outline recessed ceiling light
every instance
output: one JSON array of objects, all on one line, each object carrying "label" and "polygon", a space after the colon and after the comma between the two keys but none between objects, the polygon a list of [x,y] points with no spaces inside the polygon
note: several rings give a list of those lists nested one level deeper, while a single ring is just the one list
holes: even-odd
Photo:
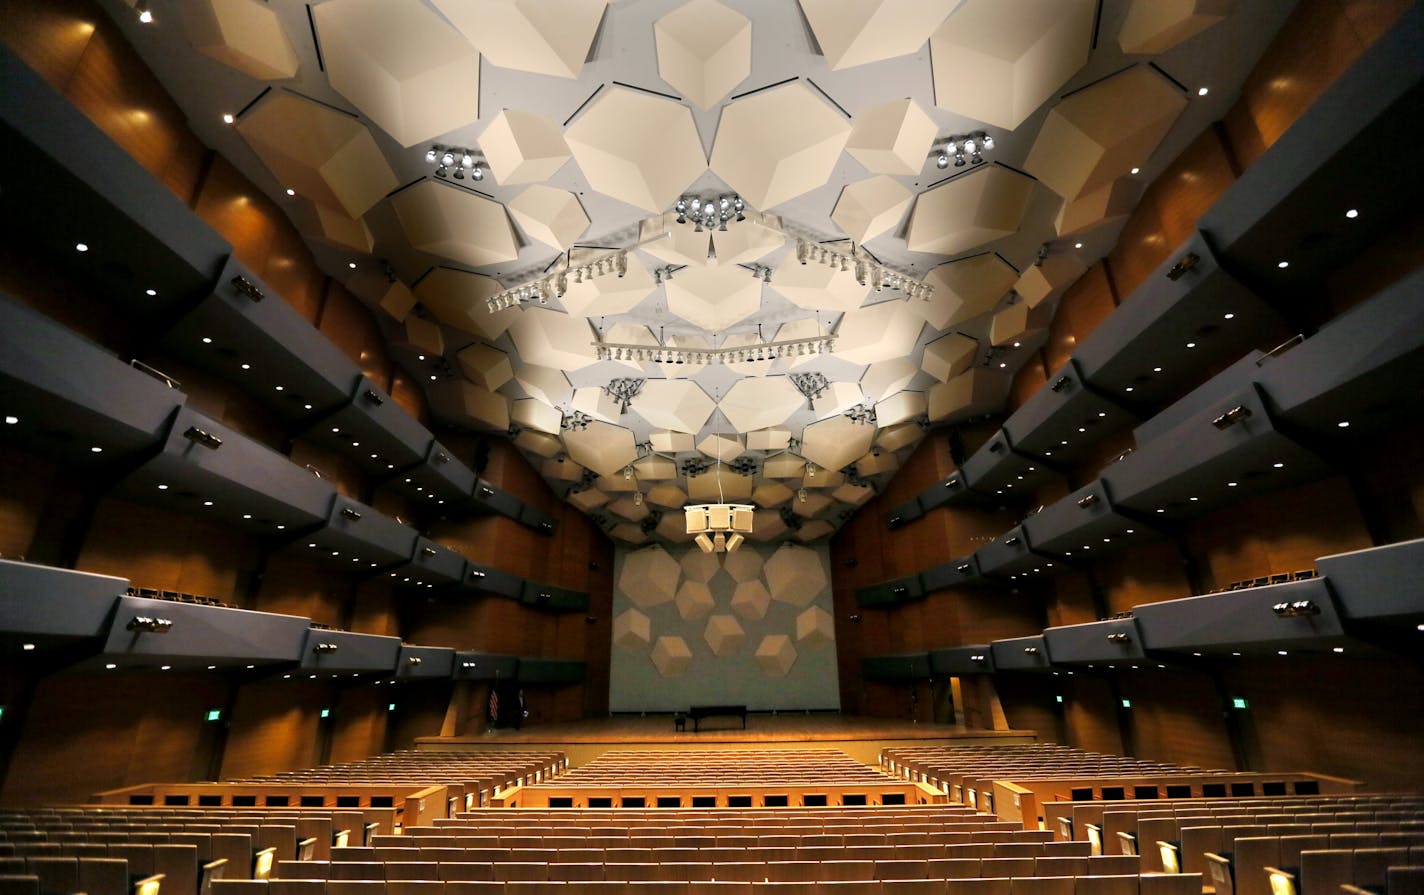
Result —
[{"label": "recessed ceiling light", "polygon": [[1342,653],[1345,651],[1344,647],[1335,647],[1331,649],[1335,653]]},{"label": "recessed ceiling light", "polygon": [[422,362],[426,360],[426,356],[422,354],[423,355],[418,355],[418,356],[417,360]]},{"label": "recessed ceiling light", "polygon": [[243,514],[242,518],[245,520],[249,520],[253,517],[252,516],[251,514]]},{"label": "recessed ceiling light", "polygon": [[1135,166],[1130,169],[1130,174],[1135,175],[1139,174],[1141,169]]},{"label": "recessed ceiling light", "polygon": [[215,670],[217,666],[213,665],[209,665],[208,667],[207,665],[207,670]]},{"label": "recessed ceiling light", "polygon": [[1126,393],[1127,392],[1133,392],[1135,387],[1129,386],[1125,388]]},{"label": "recessed ceiling light", "polygon": [[1021,343],[1022,342],[1016,341],[1012,343],[1012,348],[1017,348],[1021,347]]},{"label": "recessed ceiling light", "polygon": [[250,370],[252,366],[248,363],[244,363],[240,365],[242,370]]},{"label": "recessed ceiling light", "polygon": [[75,248],[77,252],[83,253],[89,250],[88,244],[80,242],[76,244]]},{"label": "recessed ceiling light", "polygon": [[160,667],[161,672],[162,671],[167,671],[171,670],[172,666],[170,665],[164,665]]},{"label": "recessed ceiling light", "polygon": [[1277,462],[1273,464],[1273,468],[1279,469],[1284,467],[1286,465],[1282,462]]},{"label": "recessed ceiling light", "polygon": [[430,377],[431,380],[434,381],[438,378],[433,373]]},{"label": "recessed ceiling light", "polygon": [[108,670],[113,670],[117,668],[117,665],[113,663],[107,663],[104,667]]},{"label": "recessed ceiling light", "polygon": [[1189,349],[1195,348],[1197,343],[1193,341],[1186,343],[1186,347]]},{"label": "recessed ceiling light", "polygon": [[1337,423],[1337,428],[1347,428],[1351,425],[1349,421],[1341,421]]},{"label": "recessed ceiling light", "polygon": [[1227,483],[1228,487],[1237,487],[1238,483],[1234,481],[1232,481]]},{"label": "recessed ceiling light", "polygon": [[1197,94],[1199,96],[1206,96],[1209,92],[1209,87],[1203,86],[1198,89]]},{"label": "recessed ceiling light", "polygon": [[284,390],[284,386],[280,385],[275,385],[274,390],[280,392]]},{"label": "recessed ceiling light", "polygon": [[1234,313],[1228,312],[1223,315],[1223,319],[1230,320],[1234,318]]},{"label": "recessed ceiling light", "polygon": [[1278,269],[1285,269],[1289,267],[1289,261],[1283,260],[1277,263]]},{"label": "recessed ceiling light", "polygon": [[1135,529],[1134,529],[1128,528],[1130,529],[1126,529],[1125,533],[1127,534],[1131,534],[1135,533]]},{"label": "recessed ceiling light", "polygon": [[154,288],[149,288],[145,290],[147,296],[154,297],[157,295],[157,291]]},{"label": "recessed ceiling light", "polygon": [[1007,367],[1007,365],[1005,362],[1001,362],[998,366],[1002,369]]},{"label": "recessed ceiling light", "polygon": [[357,265],[356,261],[352,261],[348,263],[348,267],[351,269],[356,269]]},{"label": "recessed ceiling light", "polygon": [[1285,650],[1279,650],[1278,649],[1277,654],[1281,656],[1287,656],[1289,651]]},{"label": "recessed ceiling light", "polygon": [[203,344],[211,344],[213,340],[209,337],[203,337],[201,340]]},{"label": "recessed ceiling light", "polygon": [[166,484],[158,484],[157,486],[158,490],[167,490],[170,486]]},{"label": "recessed ceiling light", "polygon": [[23,643],[22,646],[22,650],[27,651],[32,651],[36,649],[36,645],[33,643]]},{"label": "recessed ceiling light", "polygon": [[235,122],[235,117],[230,113],[225,113],[221,116],[224,123],[230,125]]},{"label": "recessed ceiling light", "polygon": [[206,507],[210,507],[214,505],[214,502],[210,500],[205,500],[202,504]]},{"label": "recessed ceiling light", "polygon": [[1075,249],[1082,249],[1084,244],[1081,242],[1077,242],[1073,245]]},{"label": "recessed ceiling light", "polygon": [[100,446],[92,446],[90,449],[92,453],[101,453],[104,449]]},{"label": "recessed ceiling light", "polygon": [[309,404],[305,404],[304,407],[305,410],[311,410],[313,409],[313,405]]},{"label": "recessed ceiling light", "polygon": [[1358,217],[1359,213],[1357,209],[1352,208],[1346,211],[1345,216],[1349,219],[1354,219]]},{"label": "recessed ceiling light", "polygon": [[1190,501],[1195,502],[1199,500],[1199,498],[1194,496],[1189,498]]},{"label": "recessed ceiling light", "polygon": [[19,420],[18,416],[8,415],[5,418],[5,423],[8,425],[14,425],[18,424]]},{"label": "recessed ceiling light", "polygon": [[285,191],[289,197],[294,197],[296,194],[295,190],[291,188],[287,188]]},{"label": "recessed ceiling light", "polygon": [[277,524],[276,527],[277,530],[285,530],[286,526],[283,524]]}]

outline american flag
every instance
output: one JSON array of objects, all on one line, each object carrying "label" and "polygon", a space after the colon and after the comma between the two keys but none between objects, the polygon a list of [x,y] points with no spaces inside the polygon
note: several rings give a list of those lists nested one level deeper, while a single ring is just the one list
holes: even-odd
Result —
[{"label": "american flag", "polygon": [[499,700],[497,689],[492,686],[489,701],[489,715],[492,720],[498,720]]}]

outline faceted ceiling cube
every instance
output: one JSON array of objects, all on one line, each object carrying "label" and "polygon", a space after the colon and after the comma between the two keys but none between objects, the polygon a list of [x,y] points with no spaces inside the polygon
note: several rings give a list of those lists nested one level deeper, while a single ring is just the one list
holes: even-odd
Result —
[{"label": "faceted ceiling cube", "polygon": [[524,427],[529,428],[545,433],[557,435],[561,432],[562,413],[556,408],[538,399],[528,398],[514,401],[512,405],[511,414],[512,421]]},{"label": "faceted ceiling cube", "polygon": [[582,479],[583,469],[579,464],[565,458],[556,456],[543,462],[540,467],[541,474],[546,478],[559,482],[576,482]]},{"label": "faceted ceiling cube", "polygon": [[764,564],[762,557],[756,552],[752,550],[739,550],[726,554],[723,563],[723,568],[734,581],[741,583],[756,580],[761,574]]},{"label": "faceted ceiling cube", "polygon": [[795,537],[804,543],[808,543],[833,533],[835,529],[831,523],[819,519],[805,521],[795,533]]},{"label": "faceted ceiling cube", "polygon": [[997,253],[983,253],[934,267],[924,280],[934,288],[929,301],[911,302],[911,306],[922,315],[933,328],[942,331],[952,325],[972,319],[992,309],[1013,285],[1018,273]]},{"label": "faceted ceiling cube", "polygon": [[531,429],[522,430],[514,439],[513,443],[520,449],[544,458],[551,458],[563,452],[563,444],[559,437]]},{"label": "faceted ceiling cube", "polygon": [[[877,437],[877,447],[855,462],[862,475],[874,475],[895,470],[899,464],[893,451],[917,441],[924,431],[916,424],[912,423],[881,430],[882,436],[890,436],[885,438]],[[899,430],[904,430],[910,436],[908,441],[904,441]]]},{"label": "faceted ceiling cube", "polygon": [[805,398],[785,375],[770,377],[741,379],[732,386],[717,405],[730,424],[740,433],[780,425],[805,405]]},{"label": "faceted ceiling cube", "polygon": [[420,0],[329,0],[311,7],[325,69],[331,86],[405,148],[472,124],[478,117],[479,55],[464,37]]},{"label": "faceted ceiling cube", "polygon": [[640,523],[624,522],[616,525],[609,531],[610,537],[635,545],[646,544],[649,540],[649,535],[642,528]]},{"label": "faceted ceiling cube", "polygon": [[1230,15],[1237,6],[1237,0],[1130,0],[1127,15],[1119,32],[1118,42],[1124,53],[1154,55],[1163,53]]},{"label": "faceted ceiling cube", "polygon": [[883,428],[916,418],[926,413],[927,407],[925,394],[921,392],[908,390],[899,392],[875,404],[877,426]]},{"label": "faceted ceiling cube", "polygon": [[611,197],[656,214],[665,211],[682,192],[707,169],[706,158],[690,110],[680,103],[621,87],[606,89],[565,132],[565,139],[590,187]]},{"label": "faceted ceiling cube", "polygon": [[1034,188],[1034,181],[1006,167],[986,164],[958,176],[939,186],[919,194],[910,218],[906,241],[911,251],[954,255],[1018,232]]},{"label": "faceted ceiling cube", "polygon": [[1130,176],[1124,176],[1096,189],[1086,192],[1072,200],[1064,200],[1055,219],[1055,230],[1060,237],[1082,234],[1088,231],[1120,220],[1128,215],[1136,205],[1143,189],[1142,181]]},{"label": "faceted ceiling cube", "polygon": [[945,383],[934,385],[928,392],[928,416],[931,422],[965,419],[987,411],[1001,400],[1007,388],[1007,380],[981,367],[974,367]]},{"label": "faceted ceiling cube", "polygon": [[[774,337],[775,341],[790,341],[814,338],[828,333],[816,317],[807,317],[780,325],[777,329]],[[781,362],[784,368],[792,369],[816,360],[817,354],[809,353],[805,355],[799,355],[783,358]],[[808,296],[805,301],[812,301]]]},{"label": "faceted ceiling cube", "polygon": [[331,244],[363,253],[371,252],[374,245],[374,238],[364,220],[351,218],[340,211],[323,205],[312,204],[315,215],[318,237]]},{"label": "faceted ceiling cube", "polygon": [[1012,131],[1030,116],[1086,63],[1090,52],[1097,5],[1096,0],[968,0],[929,38],[937,107]]},{"label": "faceted ceiling cube", "polygon": [[773,507],[781,504],[792,498],[794,491],[779,482],[771,481],[759,485],[754,491],[752,497],[753,501],[762,507]]},{"label": "faceted ceiling cube", "polygon": [[653,545],[642,549],[625,553],[618,580],[618,587],[631,603],[644,610],[673,601],[680,576],[680,566],[662,546]]},{"label": "faceted ceiling cube", "polygon": [[748,450],[769,451],[783,450],[789,446],[790,436],[789,428],[773,427],[747,433],[746,442]]},{"label": "faceted ceiling cube", "polygon": [[588,228],[589,220],[577,197],[570,192],[536,184],[526,189],[508,203],[507,209],[517,224],[530,236],[547,245],[566,250]]},{"label": "faceted ceiling cube", "polygon": [[871,364],[861,378],[860,383],[863,393],[874,399],[881,399],[894,394],[908,387],[920,370],[913,360],[905,357],[899,357]]},{"label": "faceted ceiling cube", "polygon": [[1021,299],[1031,307],[1035,307],[1058,295],[1082,275],[1087,268],[1076,255],[1064,254],[1051,255],[1040,264],[1033,265],[1025,270],[1013,287]]},{"label": "faceted ceiling cube", "polygon": [[632,430],[608,423],[593,421],[584,429],[569,429],[563,436],[570,458],[600,475],[613,475],[637,459],[638,454]]},{"label": "faceted ceiling cube", "polygon": [[262,0],[191,0],[180,7],[189,41],[198,51],[256,80],[263,81],[295,78],[299,68],[299,60],[275,12]]},{"label": "faceted ceiling cube", "polygon": [[823,512],[833,504],[833,499],[819,492],[807,492],[803,498],[799,493],[797,499],[790,506],[796,515],[806,518],[815,516]]},{"label": "faceted ceiling cube", "polygon": [[740,99],[723,107],[710,162],[713,171],[755,208],[765,210],[823,185],[831,176],[851,129],[844,117],[799,80]]},{"label": "faceted ceiling cube", "polygon": [[[664,484],[650,488],[645,499],[650,503],[666,508],[679,509],[689,502],[685,492],[677,486]],[[700,552],[696,551],[701,555],[708,555]]]},{"label": "faceted ceiling cube", "polygon": [[442,356],[445,351],[445,342],[443,332],[437,323],[415,315],[409,315],[404,322],[404,335],[392,337],[392,343],[420,355]]},{"label": "faceted ceiling cube", "polygon": [[541,365],[563,370],[576,370],[596,362],[592,341],[594,336],[587,319],[543,308],[533,307],[521,312],[509,330],[520,359],[525,363]]},{"label": "faceted ceiling cube", "polygon": [[[775,272],[771,284],[772,289],[799,307],[811,310],[851,311],[860,307],[869,293],[871,286],[858,282],[853,271],[845,271],[820,263],[801,263],[789,252]],[[778,339],[791,338],[778,332]]]},{"label": "faceted ceiling cube", "polygon": [[789,637],[785,635],[767,635],[761,642],[755,654],[756,664],[766,676],[784,676],[789,673],[797,658],[797,652]]},{"label": "faceted ceiling cube", "polygon": [[869,485],[861,485],[846,483],[836,489],[832,494],[833,499],[857,507],[875,495],[875,489]]},{"label": "faceted ceiling cube", "polygon": [[654,450],[665,453],[677,453],[695,450],[693,436],[689,434],[669,431],[655,431],[650,434],[650,441]]},{"label": "faceted ceiling cube", "polygon": [[744,451],[741,440],[737,436],[726,434],[710,434],[698,442],[697,449],[709,458],[725,461],[733,460]]},{"label": "faceted ceiling cube", "polygon": [[749,76],[751,68],[751,22],[743,15],[714,0],[691,0],[655,22],[654,30],[659,76],[704,110],[709,109]]},{"label": "faceted ceiling cube", "polygon": [[885,174],[845,186],[831,215],[840,229],[858,243],[864,243],[894,229],[899,224],[914,195],[897,180]]},{"label": "faceted ceiling cube", "polygon": [[638,522],[647,517],[651,509],[643,502],[637,501],[633,495],[628,494],[609,502],[608,507],[609,511],[626,520]]},{"label": "faceted ceiling cube", "polygon": [[802,10],[831,69],[836,70],[906,55],[917,51],[957,4],[954,0],[811,0],[799,0]]},{"label": "faceted ceiling cube", "polygon": [[584,490],[572,491],[567,495],[567,500],[572,504],[585,512],[590,512],[609,503],[610,497],[596,489],[589,488]]},{"label": "faceted ceiling cube", "polygon": [[893,458],[892,452],[908,446],[918,441],[923,436],[923,429],[915,422],[906,422],[881,429],[876,439],[876,445],[884,450],[881,455],[881,459]]},{"label": "faceted ceiling cube", "polygon": [[[567,290],[559,301],[570,314],[588,316],[618,315],[630,311],[656,289],[654,280],[642,263],[631,255],[627,258],[627,268],[624,276],[610,275],[584,278],[580,281],[568,279]],[[609,329],[608,341],[655,345],[656,341],[645,326],[640,327],[645,338],[629,339],[619,333],[624,326],[616,326]],[[574,264],[582,263],[576,250]]]},{"label": "faceted ceiling cube", "polygon": [[974,361],[978,347],[978,340],[955,332],[944,336],[926,345],[921,364],[922,369],[941,382],[945,382],[967,369]]},{"label": "faceted ceiling cube", "polygon": [[[682,364],[670,363],[653,364],[653,368],[660,369],[667,378],[694,378],[707,368],[707,363],[694,363],[689,361]],[[666,341],[668,347],[677,348],[689,351],[709,348],[711,344],[708,339],[700,335],[680,334],[667,334]]]},{"label": "faceted ceiling cube", "polygon": [[384,310],[398,321],[403,320],[414,308],[418,301],[413,291],[400,280],[393,283],[386,283],[377,291],[375,296],[366,296],[373,299]]},{"label": "faceted ceiling cube", "polygon": [[714,553],[705,553],[700,550],[689,550],[683,554],[681,561],[682,573],[687,580],[706,584],[720,570],[721,566],[718,555]]},{"label": "faceted ceiling cube", "polygon": [[825,391],[814,401],[813,415],[816,420],[821,420],[838,415],[864,402],[865,397],[859,385],[853,382],[836,381],[830,383]]},{"label": "faceted ceiling cube", "polygon": [[493,66],[561,78],[577,78],[588,56],[607,5],[606,0],[563,0],[551,4],[543,0],[483,0],[475,4],[466,0],[432,0],[435,7],[451,21]]},{"label": "faceted ceiling cube", "polygon": [[796,638],[798,642],[809,644],[828,643],[834,640],[834,627],[833,620],[829,612],[818,606],[813,606],[798,615],[796,622]]},{"label": "faceted ceiling cube", "polygon": [[680,473],[675,461],[653,454],[641,459],[634,464],[635,475],[640,480],[655,481],[675,480]]},{"label": "faceted ceiling cube", "polygon": [[274,90],[238,120],[235,128],[280,183],[315,203],[339,209],[352,219],[360,217],[398,185],[395,175],[368,129],[358,119],[293,93]]},{"label": "faceted ceiling cube", "polygon": [[[736,373],[746,376],[765,376],[774,364],[774,359],[768,359],[757,361],[746,361],[726,362],[725,366]],[[754,349],[764,344],[757,334],[748,332],[731,334],[722,340],[720,347],[725,348],[749,348]]]},{"label": "faceted ceiling cube", "polygon": [[866,364],[904,357],[913,351],[924,321],[912,307],[923,302],[892,299],[845,313],[837,329],[837,336],[833,351],[835,356],[851,363]]},{"label": "faceted ceiling cube", "polygon": [[478,424],[478,428],[501,432],[507,431],[509,423],[507,398],[470,382],[460,381],[458,394],[459,408],[463,417]]},{"label": "faceted ceiling cube", "polygon": [[415,285],[414,292],[421,304],[442,322],[469,333],[493,340],[502,335],[515,320],[519,312],[508,309],[491,315],[485,300],[501,291],[500,283],[492,278],[449,267],[435,267]]},{"label": "faceted ceiling cube", "polygon": [[773,215],[765,215],[747,208],[746,219],[725,231],[715,230],[710,234],[719,265],[745,264],[757,260],[789,242],[780,225],[779,218]]},{"label": "faceted ceiling cube", "polygon": [[685,620],[694,620],[706,617],[715,606],[715,602],[707,585],[701,582],[687,580],[679,587],[675,597],[675,603],[680,617]]},{"label": "faceted ceiling cube", "polygon": [[552,406],[559,406],[570,397],[572,390],[566,375],[562,370],[528,363],[519,364],[515,377],[516,381],[527,395],[539,399]]},{"label": "faceted ceiling cube", "polygon": [[688,380],[647,380],[631,404],[631,409],[654,427],[667,430],[689,433],[699,432],[717,405],[698,384]]},{"label": "faceted ceiling cube", "polygon": [[651,643],[651,622],[648,616],[636,609],[630,608],[615,617],[613,625],[613,642],[616,646],[627,649],[638,649],[645,648]]},{"label": "faceted ceiling cube", "polygon": [[990,337],[991,344],[1001,346],[1032,338],[1048,326],[1052,319],[1054,308],[1045,304],[1035,308],[1031,307],[1025,302],[1018,302],[997,312],[991,320]]},{"label": "faceted ceiling cube", "polygon": [[1069,202],[1107,185],[1150,157],[1187,105],[1188,100],[1180,88],[1150,66],[1138,65],[1095,83],[1065,98],[1051,109],[1022,167]]},{"label": "faceted ceiling cube", "polygon": [[704,639],[713,653],[719,657],[728,657],[736,655],[740,650],[746,639],[745,631],[733,615],[719,614],[711,617],[708,621],[704,631]]},{"label": "faceted ceiling cube", "polygon": [[769,591],[774,600],[801,607],[809,606],[829,583],[819,555],[812,549],[790,545],[778,548],[766,562],[764,572]]},{"label": "faceted ceiling cube", "polygon": [[782,479],[801,478],[804,472],[804,460],[792,454],[784,453],[767,459],[762,465],[762,475],[767,478],[774,479]]},{"label": "faceted ceiling cube", "polygon": [[541,115],[512,109],[503,109],[491,122],[479,137],[479,145],[489,164],[490,170],[500,185],[508,185],[541,182],[553,176],[569,158],[571,153],[558,124]]},{"label": "faceted ceiling cube", "polygon": [[771,600],[769,593],[760,578],[739,583],[734,590],[730,605],[734,613],[742,618],[750,620],[760,620],[766,616]]},{"label": "faceted ceiling cube", "polygon": [[686,643],[680,636],[661,636],[657,640],[650,654],[651,661],[661,677],[671,677],[683,675],[689,669],[692,659],[692,654]]},{"label": "faceted ceiling cube", "polygon": [[412,248],[476,267],[515,260],[518,255],[517,241],[504,206],[475,193],[434,180],[425,180],[393,196],[391,203]]},{"label": "faceted ceiling cube", "polygon": [[723,499],[740,501],[750,499],[753,480],[751,476],[734,473],[723,466],[720,471],[720,486],[717,467],[714,463],[713,468],[701,474],[687,477],[687,487],[689,499],[696,502],[718,502]]},{"label": "faceted ceiling cube", "polygon": [[685,516],[680,513],[665,513],[655,529],[656,534],[664,540],[677,543],[686,543],[691,542],[693,535],[688,534],[685,529]]},{"label": "faceted ceiling cube", "polygon": [[761,307],[762,287],[761,281],[748,275],[747,270],[734,266],[690,267],[678,272],[665,286],[667,310],[700,328],[716,333],[757,312]]},{"label": "faceted ceiling cube", "polygon": [[936,122],[912,99],[906,97],[863,110],[857,115],[845,149],[872,173],[910,175],[920,173],[938,133]]},{"label": "faceted ceiling cube", "polygon": [[774,510],[757,510],[754,514],[753,532],[747,537],[751,540],[762,542],[769,542],[782,536],[787,528],[778,511]]}]

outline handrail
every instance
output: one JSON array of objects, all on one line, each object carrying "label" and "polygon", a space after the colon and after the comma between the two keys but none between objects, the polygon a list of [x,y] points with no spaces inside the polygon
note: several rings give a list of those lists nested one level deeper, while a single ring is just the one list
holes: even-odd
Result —
[{"label": "handrail", "polygon": [[156,379],[165,383],[170,389],[181,390],[181,383],[159,370],[137,359],[131,359],[129,363],[134,368]]},{"label": "handrail", "polygon": [[1298,333],[1279,345],[1269,351],[1255,362],[1257,367],[1263,366],[1264,364],[1278,355],[1284,353],[1293,347],[1304,342],[1306,338],[1304,334]]}]

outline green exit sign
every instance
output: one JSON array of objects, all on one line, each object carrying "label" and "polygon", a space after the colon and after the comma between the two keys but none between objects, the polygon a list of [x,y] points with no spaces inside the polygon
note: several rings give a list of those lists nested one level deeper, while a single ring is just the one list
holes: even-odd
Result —
[{"label": "green exit sign", "polygon": [[1244,710],[1249,708],[1248,702],[1245,698],[1241,698],[1233,698],[1232,703],[1234,709]]},{"label": "green exit sign", "polygon": [[221,719],[221,709],[212,709],[207,712],[206,719],[209,722],[215,722]]}]

